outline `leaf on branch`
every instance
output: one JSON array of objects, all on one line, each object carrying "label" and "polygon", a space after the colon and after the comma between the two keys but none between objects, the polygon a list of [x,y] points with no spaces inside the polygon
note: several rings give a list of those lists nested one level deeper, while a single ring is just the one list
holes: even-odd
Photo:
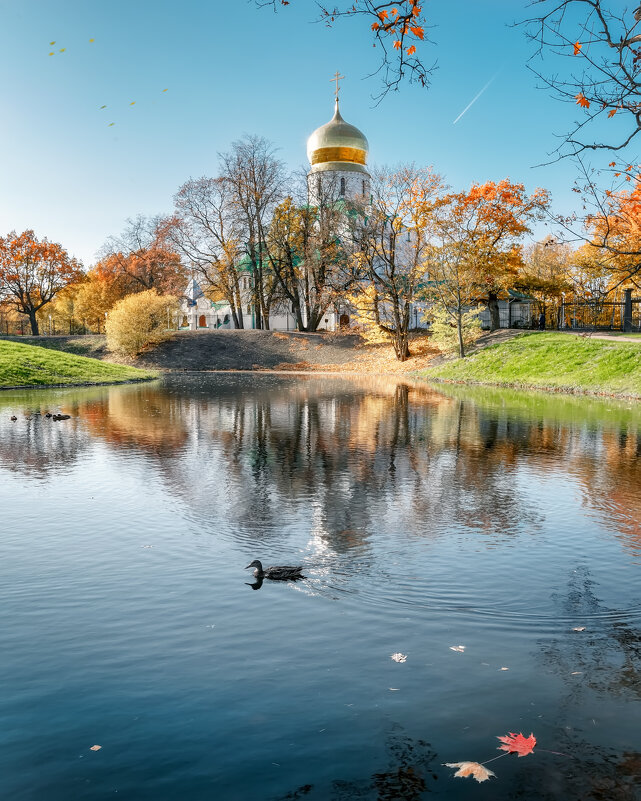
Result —
[{"label": "leaf on branch", "polygon": [[393,44],[394,49],[400,49],[402,45],[400,40],[395,40]]},{"label": "leaf on branch", "polygon": [[590,107],[590,102],[580,91],[575,97],[577,104],[586,109]]},{"label": "leaf on branch", "polygon": [[410,31],[418,38],[422,40],[424,37],[424,28],[422,27],[417,26],[413,27],[410,27]]},{"label": "leaf on branch", "polygon": [[517,753],[520,758],[533,752],[536,742],[536,737],[532,734],[527,738],[521,733],[517,734],[511,732],[507,735],[497,737],[503,744],[497,748],[510,753]]},{"label": "leaf on branch", "polygon": [[577,42],[574,43],[574,50],[573,54],[575,55],[579,54],[580,51],[582,47],[582,44],[577,41]]},{"label": "leaf on branch", "polygon": [[407,55],[411,56],[412,55],[416,52],[416,47],[413,45],[408,48],[407,49]]},{"label": "leaf on branch", "polygon": [[608,112],[608,118],[609,118],[613,117],[616,114],[617,110],[616,108],[612,109]]},{"label": "leaf on branch", "polygon": [[454,775],[454,777],[473,777],[476,781],[480,783],[490,778],[496,776],[496,774],[479,763],[472,761],[461,761],[463,762],[451,763],[445,763],[445,766],[452,768],[458,768],[457,772]]}]

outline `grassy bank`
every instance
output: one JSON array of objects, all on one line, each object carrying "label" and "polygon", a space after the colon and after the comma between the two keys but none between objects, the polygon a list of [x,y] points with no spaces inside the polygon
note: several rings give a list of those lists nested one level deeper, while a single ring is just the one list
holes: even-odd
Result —
[{"label": "grassy bank", "polygon": [[637,397],[641,397],[641,344],[626,342],[578,338],[558,333],[537,333],[531,332],[489,347],[462,360],[449,361],[421,372],[423,377],[433,380],[483,384],[519,388],[534,388],[568,392],[580,392]]},{"label": "grassy bank", "polygon": [[31,386],[96,384],[148,379],[155,377],[156,372],[114,364],[93,359],[25,344],[0,340],[0,388]]}]

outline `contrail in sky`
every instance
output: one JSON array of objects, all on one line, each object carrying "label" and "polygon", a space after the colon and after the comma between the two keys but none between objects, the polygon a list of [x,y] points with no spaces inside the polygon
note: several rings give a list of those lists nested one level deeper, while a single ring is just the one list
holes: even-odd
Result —
[{"label": "contrail in sky", "polygon": [[483,87],[472,100],[463,110],[457,117],[452,124],[455,125],[464,115],[481,96],[493,82],[499,73],[497,72]]}]

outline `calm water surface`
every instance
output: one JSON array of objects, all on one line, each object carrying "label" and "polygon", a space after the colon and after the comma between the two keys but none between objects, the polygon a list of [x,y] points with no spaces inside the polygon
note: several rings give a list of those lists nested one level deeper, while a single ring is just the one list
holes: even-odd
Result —
[{"label": "calm water surface", "polygon": [[[184,376],[160,383],[106,388],[0,393],[0,610],[0,768],[2,797],[16,801],[99,801],[116,797],[134,801],[424,799],[641,799],[641,408],[629,404],[464,390],[440,393],[419,385],[333,378],[232,375]],[[454,776],[444,762],[489,760],[498,754],[496,735],[533,732],[539,742],[532,756],[505,756],[489,765],[498,777],[482,784]],[[256,557],[268,564],[302,563],[306,579],[294,584],[266,582],[257,590],[244,566]],[[73,419],[53,424],[44,412],[67,412]]]}]

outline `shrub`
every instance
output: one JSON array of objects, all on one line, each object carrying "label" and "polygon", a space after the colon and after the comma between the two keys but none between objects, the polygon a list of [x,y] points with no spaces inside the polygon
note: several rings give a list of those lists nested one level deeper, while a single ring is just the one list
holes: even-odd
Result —
[{"label": "shrub", "polygon": [[168,320],[177,312],[178,300],[172,296],[160,296],[154,289],[139,293],[129,295],[114,305],[107,317],[106,326],[107,345],[111,351],[132,357],[151,345],[156,345],[172,336],[168,328]]},{"label": "shrub", "polygon": [[[441,304],[435,304],[426,315],[431,322],[432,340],[444,353],[457,353],[459,349],[459,344],[456,312],[448,309]],[[476,341],[482,333],[480,316],[482,309],[478,307],[461,314],[461,323],[463,343],[465,347]]]}]

